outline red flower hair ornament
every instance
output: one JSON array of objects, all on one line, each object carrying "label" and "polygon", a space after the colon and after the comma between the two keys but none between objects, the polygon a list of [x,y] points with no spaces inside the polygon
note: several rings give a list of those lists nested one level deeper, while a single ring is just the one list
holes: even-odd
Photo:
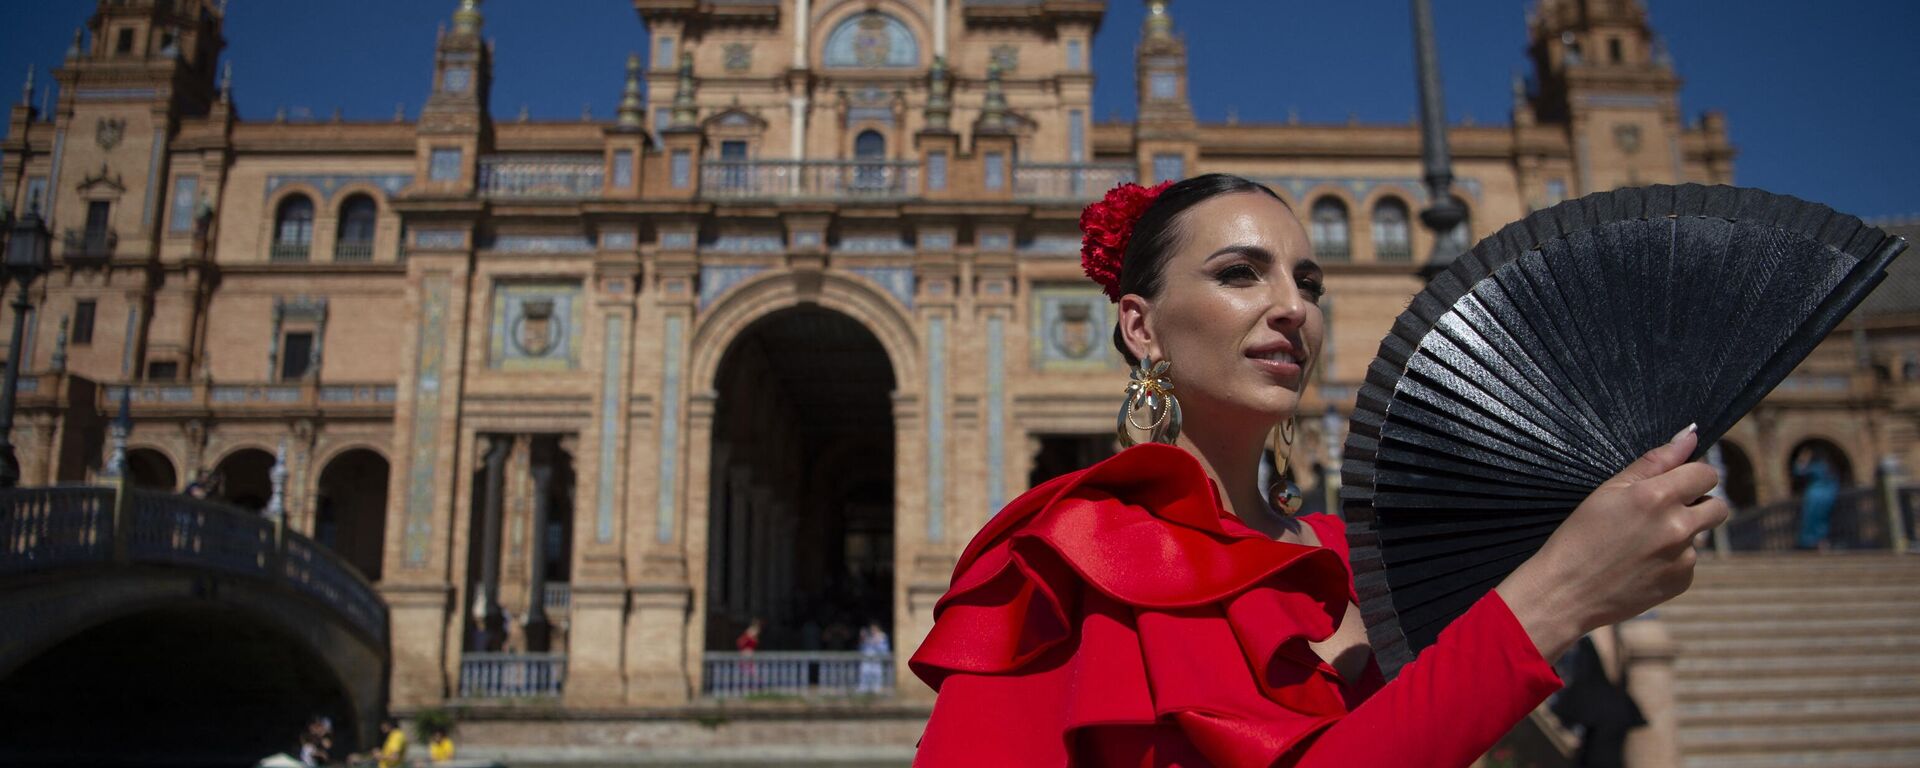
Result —
[{"label": "red flower hair ornament", "polygon": [[1121,298],[1120,279],[1123,256],[1137,222],[1158,196],[1172,184],[1170,180],[1151,187],[1145,187],[1129,182],[1118,185],[1107,192],[1103,199],[1086,207],[1080,216],[1080,227],[1083,233],[1082,264],[1087,276],[1101,286],[1111,301],[1116,302]]}]

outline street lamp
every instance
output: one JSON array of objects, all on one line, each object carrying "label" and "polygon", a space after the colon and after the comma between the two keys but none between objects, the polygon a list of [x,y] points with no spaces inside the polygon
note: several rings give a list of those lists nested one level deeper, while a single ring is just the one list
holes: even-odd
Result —
[{"label": "street lamp", "polygon": [[25,315],[31,308],[27,294],[31,282],[51,267],[49,255],[51,236],[38,210],[34,208],[12,222],[4,259],[4,272],[16,284],[13,305],[15,315],[3,386],[0,390],[0,488],[17,487],[20,479],[20,465],[10,438],[14,415],[19,373],[24,363],[20,356],[24,345]]},{"label": "street lamp", "polygon": [[1420,219],[1435,236],[1434,247],[1427,262],[1420,270],[1421,276],[1430,281],[1446,270],[1460,254],[1465,245],[1453,237],[1454,230],[1466,219],[1467,211],[1451,192],[1453,178],[1446,128],[1444,100],[1434,33],[1430,0],[1411,0],[1413,15],[1419,90],[1423,169],[1430,205],[1420,213]]}]

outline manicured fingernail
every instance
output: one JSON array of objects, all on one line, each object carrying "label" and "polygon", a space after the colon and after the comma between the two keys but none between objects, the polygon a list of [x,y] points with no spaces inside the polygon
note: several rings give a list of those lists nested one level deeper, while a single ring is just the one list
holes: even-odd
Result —
[{"label": "manicured fingernail", "polygon": [[1697,423],[1691,423],[1674,435],[1669,444],[1676,442],[1687,435],[1697,430]]}]

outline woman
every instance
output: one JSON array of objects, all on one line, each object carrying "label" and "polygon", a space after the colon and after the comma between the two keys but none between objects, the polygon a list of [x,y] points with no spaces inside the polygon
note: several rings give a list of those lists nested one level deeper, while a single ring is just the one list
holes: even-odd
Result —
[{"label": "woman", "polygon": [[1383,685],[1354,599],[1342,524],[1330,515],[1291,517],[1296,505],[1257,486],[1261,449],[1271,431],[1292,420],[1324,336],[1322,275],[1299,221],[1271,190],[1242,178],[1215,174],[1149,190],[1125,185],[1083,214],[1084,266],[1118,306],[1115,345],[1136,370],[1122,429],[1155,440],[1033,489],[1000,512],[967,547],[910,668],[940,693],[916,765],[1467,766],[1560,685],[1549,664],[1586,632],[1636,615],[1684,591],[1692,576],[1692,535],[1726,518],[1724,502],[1698,500],[1716,484],[1713,470],[1685,460],[1698,442],[1691,426],[1595,490],[1538,552],[1458,620],[1392,683]]},{"label": "woman", "polygon": [[1829,547],[1829,536],[1831,511],[1837,499],[1839,483],[1824,454],[1812,447],[1806,447],[1796,456],[1793,466],[1793,476],[1805,483],[1802,501],[1802,512],[1796,546],[1801,550],[1815,549],[1826,551]]}]

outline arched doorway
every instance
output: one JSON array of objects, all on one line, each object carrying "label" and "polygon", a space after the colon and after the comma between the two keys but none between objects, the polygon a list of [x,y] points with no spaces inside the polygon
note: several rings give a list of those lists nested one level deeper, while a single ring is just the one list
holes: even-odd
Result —
[{"label": "arched doorway", "polygon": [[861,189],[876,189],[884,186],[886,182],[885,169],[882,164],[886,157],[886,138],[876,130],[865,130],[856,136],[854,144],[854,157],[861,163],[856,166],[855,179],[855,186]]},{"label": "arched doorway", "polygon": [[272,454],[260,449],[247,448],[231,452],[216,465],[217,498],[228,503],[257,512],[265,509],[272,494],[271,471],[276,461]]},{"label": "arched doorway", "polygon": [[845,315],[812,305],[774,312],[747,327],[729,345],[717,366],[709,484],[706,649],[733,651],[735,640],[754,617],[765,620],[761,648],[772,650],[852,650],[860,627],[871,621],[890,631],[893,624],[894,477],[893,368],[882,344],[866,327]]},{"label": "arched doorway", "polygon": [[387,460],[375,451],[367,449],[352,449],[335,456],[322,468],[317,489],[314,529],[314,538],[340,555],[359,570],[370,582],[381,579],[382,551],[386,514],[389,466]]},{"label": "arched doorway", "polygon": [[1826,472],[1843,488],[1855,485],[1855,478],[1850,461],[1845,451],[1831,441],[1820,438],[1809,438],[1795,445],[1786,457],[1787,465],[1784,469],[1791,481],[1791,491],[1794,496],[1800,496],[1819,470],[1816,465],[1824,464]]},{"label": "arched doorway", "polygon": [[170,492],[178,489],[178,476],[170,459],[164,454],[156,450],[147,448],[132,448],[126,451],[125,464],[129,479],[136,488]]},{"label": "arched doorway", "polygon": [[1733,443],[1723,441],[1717,444],[1723,473],[1722,487],[1729,503],[1735,509],[1747,509],[1757,504],[1757,485],[1752,462],[1746,452]]}]

